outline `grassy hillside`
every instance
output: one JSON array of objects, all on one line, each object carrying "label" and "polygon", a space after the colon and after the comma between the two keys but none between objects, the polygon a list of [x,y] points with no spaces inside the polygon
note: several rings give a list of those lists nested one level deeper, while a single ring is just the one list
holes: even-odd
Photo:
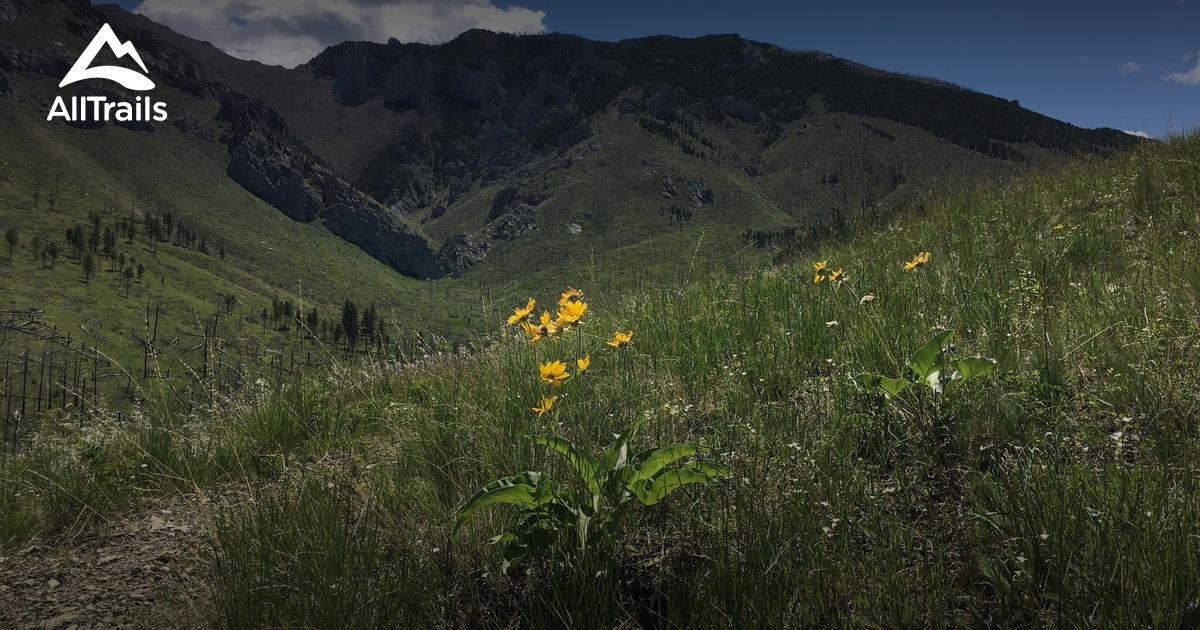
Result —
[{"label": "grassy hillside", "polygon": [[[1192,134],[1105,164],[1078,163],[1060,174],[958,192],[881,226],[823,245],[792,265],[744,276],[719,274],[643,288],[622,299],[588,297],[584,323],[559,341],[531,342],[512,327],[477,354],[436,356],[414,365],[374,364],[265,388],[257,395],[204,418],[153,414],[86,427],[47,427],[36,449],[0,460],[0,539],[6,549],[67,540],[77,531],[103,531],[108,516],[148,498],[199,493],[193,518],[210,518],[203,573],[207,596],[194,622],[233,627],[401,625],[727,627],[806,625],[957,626],[1190,626],[1200,622],[1200,424],[1200,244],[1199,136]],[[557,435],[596,455],[635,420],[643,422],[630,451],[673,443],[703,444],[703,456],[733,470],[712,485],[692,484],[647,509],[635,504],[623,523],[582,550],[564,538],[506,574],[490,537],[515,527],[518,515],[510,505],[483,510],[455,529],[455,512],[485,483],[523,470],[546,471],[561,483],[560,497],[587,489],[566,461],[526,438],[527,434]],[[995,358],[995,372],[932,390],[919,383],[889,398],[851,380],[860,373],[915,378],[905,365],[915,350],[949,329],[940,384],[963,357]],[[561,286],[552,260],[539,269],[538,306],[552,308]],[[539,381],[538,365],[561,357],[573,377],[558,387]],[[548,532],[577,533],[582,520],[545,514]],[[813,282],[813,262],[846,272],[845,283]],[[618,349],[603,342],[631,329],[633,342]],[[46,553],[33,551],[15,566],[33,568]],[[532,410],[551,394],[560,397],[544,416]],[[587,354],[592,364],[581,374],[574,361]],[[157,597],[169,601],[173,586],[163,584]],[[922,251],[928,262],[903,270]]]},{"label": "grassy hillside", "polygon": [[[162,123],[151,134],[109,126],[92,131],[42,121],[27,102],[2,100],[0,111],[12,124],[5,127],[0,155],[5,167],[0,186],[0,230],[16,229],[18,241],[9,260],[6,242],[0,266],[4,289],[0,309],[43,311],[43,321],[64,337],[70,333],[114,362],[99,377],[126,383],[121,371],[142,372],[143,340],[153,336],[153,311],[159,307],[158,346],[160,371],[178,376],[203,369],[200,344],[220,312],[214,343],[221,343],[230,363],[252,375],[270,363],[260,355],[316,352],[322,362],[338,354],[327,338],[321,343],[305,342],[288,320],[289,331],[279,332],[280,320],[261,321],[262,309],[272,310],[273,301],[289,301],[307,315],[315,307],[324,321],[338,318],[344,300],[377,305],[394,339],[413,331],[449,335],[475,326],[461,306],[479,302],[479,290],[453,286],[428,287],[424,283],[404,277],[317,225],[297,223],[239,188],[223,174],[228,157],[223,147]],[[86,238],[91,232],[93,215],[116,236],[112,258],[90,245],[78,257],[72,256],[65,231],[80,225]],[[151,242],[144,217],[147,211],[160,220],[169,214],[193,236],[188,244],[175,237]],[[211,122],[214,104],[175,94],[173,114]],[[41,339],[9,330],[4,333],[5,356],[22,354],[27,346],[35,356],[42,355]],[[13,79],[25,97],[54,91],[50,81]],[[117,257],[145,271],[127,283]],[[83,257],[91,253],[96,273],[85,281]],[[131,218],[138,232],[132,239],[120,226]],[[51,242],[60,251],[56,260],[42,257]],[[221,132],[214,123],[200,122],[209,134]],[[173,379],[167,387],[185,385],[188,379]]]}]

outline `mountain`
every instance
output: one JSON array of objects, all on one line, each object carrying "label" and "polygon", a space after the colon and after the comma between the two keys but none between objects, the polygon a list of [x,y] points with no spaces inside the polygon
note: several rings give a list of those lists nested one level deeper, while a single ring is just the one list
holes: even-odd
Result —
[{"label": "mountain", "polygon": [[[436,267],[422,248],[394,259],[354,238],[362,229],[330,227],[397,269],[424,278],[471,273],[482,281],[514,277],[534,256],[568,256],[582,248],[601,255],[631,246],[652,257],[660,239],[695,242],[701,233],[715,251],[728,255],[747,243],[794,241],[903,206],[928,189],[983,177],[1002,177],[1058,163],[1077,154],[1107,155],[1140,142],[1115,129],[1085,130],[1021,108],[1017,103],[934,80],[884,72],[814,51],[792,51],[726,34],[697,38],[654,37],[610,43],[566,35],[513,36],[473,30],[443,45],[348,42],[331,47],[294,71],[234,59],[213,48],[112,6],[101,8],[107,19],[129,33],[139,32],[186,57],[198,76],[263,102],[286,122],[275,134],[292,133],[339,176],[429,236],[438,249]],[[295,202],[245,182],[262,179],[262,169],[235,156],[229,175],[293,217]]]},{"label": "mountain", "polygon": [[[634,284],[671,281],[701,269],[761,259],[769,249],[802,247],[832,231],[919,208],[930,191],[1052,168],[1077,157],[1105,157],[1143,141],[1114,130],[1084,130],[1022,108],[1016,103],[933,80],[880,71],[817,52],[792,51],[730,35],[600,42],[567,35],[512,36],[472,30],[443,45],[349,42],[331,47],[295,70],[244,61],[120,8],[69,0],[0,0],[0,163],[0,228],[15,230],[11,259],[0,262],[4,312],[34,314],[0,327],[53,332],[9,342],[2,353],[37,353],[24,341],[53,339],[105,355],[124,370],[93,368],[110,380],[199,373],[212,391],[226,369],[233,384],[253,376],[255,365],[288,370],[339,352],[449,346],[447,340],[493,324],[515,294],[584,280],[600,294]],[[90,97],[132,102],[138,95],[108,81],[90,80],[58,86],[105,23],[116,36],[98,50],[94,63],[131,67],[133,60],[113,55],[131,43],[156,88],[146,94],[169,107],[168,120],[47,121],[58,98]],[[345,310],[362,316],[373,303],[382,316],[365,337],[350,336]]]}]

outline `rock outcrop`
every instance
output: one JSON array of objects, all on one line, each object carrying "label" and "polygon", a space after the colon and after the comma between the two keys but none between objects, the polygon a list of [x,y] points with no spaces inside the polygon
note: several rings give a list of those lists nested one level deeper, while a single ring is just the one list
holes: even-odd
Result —
[{"label": "rock outcrop", "polygon": [[702,179],[692,179],[676,180],[670,177],[664,177],[660,182],[660,196],[664,199],[675,199],[680,193],[680,188],[683,189],[684,198],[690,206],[698,208],[715,202],[715,196],[712,190],[705,187]]},{"label": "rock outcrop", "polygon": [[440,265],[447,273],[454,277],[458,277],[464,274],[470,268],[483,261],[492,244],[488,239],[460,233],[447,240],[439,252],[437,257]]},{"label": "rock outcrop", "polygon": [[305,222],[320,220],[331,232],[363,249],[367,253],[404,274],[420,278],[437,278],[445,275],[436,253],[424,237],[403,225],[394,214],[352,187],[313,157],[306,147],[291,134],[280,116],[258,99],[241,95],[223,95],[217,120],[228,124],[229,130],[225,140],[231,156],[226,172],[235,182],[295,220]]}]

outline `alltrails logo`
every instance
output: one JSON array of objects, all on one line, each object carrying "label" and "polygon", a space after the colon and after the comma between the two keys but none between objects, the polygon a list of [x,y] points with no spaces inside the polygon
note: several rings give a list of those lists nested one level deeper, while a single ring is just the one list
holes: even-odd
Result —
[{"label": "alltrails logo", "polygon": [[[69,122],[104,121],[136,122],[163,121],[167,119],[166,103],[155,103],[151,97],[137,96],[134,102],[111,101],[105,96],[73,96],[69,102],[57,95],[47,118],[48,122],[60,117]],[[93,60],[105,45],[119,58],[129,55],[145,73],[149,71],[131,42],[122,43],[108,24],[104,24],[59,85],[60,88],[81,80],[102,79],[113,81],[130,90],[145,91],[153,89],[155,85],[153,81],[143,74],[131,69],[115,66],[92,66]]]}]

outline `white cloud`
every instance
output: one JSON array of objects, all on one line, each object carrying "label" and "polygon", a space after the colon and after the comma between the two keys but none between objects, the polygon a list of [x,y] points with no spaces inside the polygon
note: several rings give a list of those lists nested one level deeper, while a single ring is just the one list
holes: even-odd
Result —
[{"label": "white cloud", "polygon": [[133,10],[188,36],[209,42],[236,57],[291,67],[304,63],[328,46],[348,40],[364,40],[384,42],[393,37],[404,42],[436,43],[449,40],[471,28],[481,28],[498,32],[531,33],[545,32],[545,12],[517,6],[499,7],[486,0],[212,0],[203,3],[191,0],[144,0]]},{"label": "white cloud", "polygon": [[1120,75],[1135,73],[1139,71],[1142,67],[1142,64],[1128,61],[1118,66],[1118,71]]},{"label": "white cloud", "polygon": [[1183,84],[1196,85],[1200,85],[1200,60],[1198,60],[1195,66],[1191,69],[1185,72],[1176,72],[1165,75],[1164,80]]},{"label": "white cloud", "polygon": [[1149,139],[1151,136],[1147,132],[1138,130],[1121,130],[1125,133],[1131,135]]}]

